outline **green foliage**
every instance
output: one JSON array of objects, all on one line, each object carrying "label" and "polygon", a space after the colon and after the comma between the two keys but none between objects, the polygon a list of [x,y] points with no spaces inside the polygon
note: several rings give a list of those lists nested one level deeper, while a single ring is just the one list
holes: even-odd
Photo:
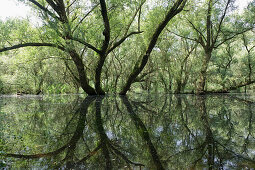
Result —
[{"label": "green foliage", "polygon": [[[86,47],[82,43],[64,38],[71,32],[72,36],[92,45],[100,50],[104,41],[104,23],[102,18],[100,6],[97,1],[90,1],[78,0],[73,3],[69,0],[64,1],[65,5],[69,7],[68,23],[61,23],[55,18],[43,12],[28,1],[20,0],[30,6],[41,21],[38,26],[32,25],[28,20],[10,19],[0,22],[0,48],[32,42],[46,42],[64,47],[64,51],[49,47],[28,47],[1,53],[0,64],[0,93],[11,94],[19,92],[36,94],[40,91],[45,94],[74,93],[79,91],[80,85],[77,67],[67,51],[75,50],[82,59],[89,84],[94,88],[95,76],[95,71],[98,65],[99,55],[94,51]],[[206,52],[204,47],[198,42],[201,38],[205,40],[207,36],[206,25],[208,1],[192,0],[187,3],[185,10],[172,19],[165,30],[161,34],[145,68],[137,78],[131,90],[138,92],[145,91],[156,92],[194,92],[197,87]],[[132,69],[138,66],[149,42],[158,24],[163,20],[168,9],[173,5],[174,1],[158,0],[145,2],[140,11],[139,7],[143,1],[139,0],[107,0],[106,2],[111,30],[110,47],[124,36],[133,31],[138,31],[138,26],[143,33],[128,37],[123,43],[108,55],[103,66],[101,81],[104,91],[111,93],[117,93],[124,84]],[[247,83],[248,79],[254,80],[254,69],[255,65],[254,54],[254,49],[247,53],[242,35],[245,34],[247,48],[252,48],[254,40],[254,31],[243,31],[254,26],[254,1],[242,13],[238,13],[233,5],[235,1],[231,0],[225,16],[222,21],[218,37],[212,52],[212,56],[208,64],[206,84],[208,91],[216,91],[230,88],[243,83]],[[212,24],[211,31],[215,38],[227,3],[226,0],[213,1],[211,19]],[[48,7],[45,0],[37,0],[41,5],[54,12],[52,8]],[[232,36],[239,31],[240,35]],[[229,41],[219,44],[229,38]],[[194,46],[194,49],[189,53]]]},{"label": "green foliage", "polygon": [[[254,167],[254,138],[255,132],[253,127],[255,120],[253,116],[254,110],[254,97],[237,95],[210,95],[206,96],[184,95],[143,95],[139,94],[130,96],[130,99],[113,96],[103,98],[98,97],[86,98],[82,103],[83,97],[76,95],[61,95],[33,97],[10,97],[2,98],[2,102],[7,103],[1,107],[1,114],[5,121],[1,121],[1,140],[4,145],[0,154],[7,153],[15,153],[21,155],[33,155],[45,153],[52,153],[45,157],[39,155],[39,158],[29,159],[23,159],[0,155],[7,165],[9,161],[13,168],[50,168],[54,169],[64,167],[70,163],[72,168],[101,169],[107,164],[101,148],[95,151],[94,149],[101,144],[106,144],[111,158],[113,169],[125,168],[128,164],[124,159],[144,164],[146,169],[153,169],[158,166],[155,162],[155,156],[160,160],[164,168],[171,169],[203,168],[207,169],[211,166],[215,169],[226,167],[230,169],[249,168]],[[81,159],[90,155],[86,161],[78,163]],[[69,146],[59,152],[54,152],[67,145]],[[210,156],[214,157],[213,161],[209,163]],[[103,142],[102,135],[106,137]],[[210,144],[213,146],[210,151]],[[129,165],[134,168],[133,164]]]}]

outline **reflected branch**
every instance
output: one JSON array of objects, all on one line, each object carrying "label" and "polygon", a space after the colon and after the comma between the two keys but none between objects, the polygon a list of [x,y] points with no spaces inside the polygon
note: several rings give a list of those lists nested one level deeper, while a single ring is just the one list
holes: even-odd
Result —
[{"label": "reflected branch", "polygon": [[78,121],[76,129],[74,133],[74,134],[69,142],[68,147],[67,153],[65,159],[63,160],[71,161],[73,160],[74,154],[76,147],[76,146],[78,142],[82,137],[83,135],[83,131],[86,126],[86,117],[89,105],[96,99],[94,96],[88,96],[83,102],[80,107],[78,112],[80,113],[79,121]]},{"label": "reflected branch", "polygon": [[132,164],[136,166],[141,166],[139,167],[144,166],[146,165],[139,163],[137,163],[133,162],[128,159],[122,152],[117,149],[111,144],[110,143],[111,150],[112,148],[114,152],[118,155],[128,164]]},{"label": "reflected branch", "polygon": [[[184,127],[194,139],[197,143],[197,144],[201,145],[194,134],[192,132],[188,126],[187,123],[185,123],[184,117],[182,109],[183,106],[182,105],[181,97],[179,96],[177,96],[177,102],[176,111],[178,111],[178,114],[182,116],[181,117],[182,123]],[[186,101],[186,105],[188,104]]]},{"label": "reflected branch", "polygon": [[213,136],[212,130],[211,130],[208,116],[206,108],[205,99],[207,98],[203,97],[198,97],[198,99],[197,103],[200,110],[201,115],[201,119],[203,123],[206,133],[206,137],[205,141],[207,146],[208,155],[207,159],[208,163],[208,167],[209,169],[213,169],[214,165],[215,153],[214,155],[215,144],[215,140]]},{"label": "reflected branch", "polygon": [[236,153],[232,150],[228,149],[227,147],[220,143],[221,142],[216,141],[216,143],[220,145],[220,146],[224,148],[224,150],[228,151],[228,152],[233,154],[235,156],[242,159],[250,162],[254,164],[255,167],[255,160],[248,158]]},{"label": "reflected branch", "polygon": [[83,133],[83,131],[85,127],[86,113],[87,115],[88,108],[90,105],[95,99],[95,97],[91,96],[89,96],[85,98],[81,105],[81,106],[78,111],[80,113],[80,117],[75,131],[74,134],[67,144],[56,150],[52,152],[47,153],[33,154],[29,155],[19,154],[0,154],[0,156],[17,158],[30,159],[40,158],[45,157],[49,157],[57,155],[63,151],[67,148],[69,148],[68,149],[65,160],[68,159],[69,161],[72,157],[78,141],[81,137]]},{"label": "reflected branch", "polygon": [[130,116],[134,123],[139,133],[143,139],[146,143],[148,147],[152,158],[155,166],[156,166],[157,169],[164,169],[159,158],[157,151],[151,141],[149,133],[146,127],[139,117],[134,112],[131,104],[126,96],[121,96],[122,101],[126,107],[128,111]]},{"label": "reflected branch", "polygon": [[101,144],[97,146],[94,150],[90,152],[83,158],[79,161],[78,160],[77,164],[80,164],[86,161],[91,157],[93,156],[101,149],[102,145]]},{"label": "reflected branch", "polygon": [[1,154],[0,152],[0,156],[9,157],[18,158],[29,159],[33,159],[45,157],[50,157],[58,154],[65,150],[68,146],[68,144],[52,152],[47,153],[35,154],[28,155],[20,154]]},{"label": "reflected branch", "polygon": [[102,101],[104,97],[99,96],[96,100],[96,127],[98,131],[101,145],[103,154],[106,162],[106,169],[112,169],[112,164],[110,156],[110,153],[108,148],[107,145],[109,141],[109,140],[105,132],[103,125],[103,123],[101,115],[101,107]]}]

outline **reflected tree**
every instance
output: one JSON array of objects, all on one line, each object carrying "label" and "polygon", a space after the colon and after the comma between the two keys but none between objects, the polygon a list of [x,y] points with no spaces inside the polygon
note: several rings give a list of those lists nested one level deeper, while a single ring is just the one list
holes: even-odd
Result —
[{"label": "reflected tree", "polygon": [[[254,146],[255,132],[253,127],[254,121],[254,102],[246,96],[243,97],[215,95],[206,96],[186,95],[152,96],[133,96],[129,99],[125,96],[118,97],[114,96],[87,96],[83,101],[75,100],[75,104],[69,108],[62,105],[58,106],[53,104],[58,103],[56,99],[50,102],[57,109],[53,111],[48,106],[49,114],[42,111],[45,106],[49,101],[39,100],[41,107],[31,105],[31,101],[22,103],[17,110],[10,107],[12,102],[12,107],[17,106],[13,99],[5,99],[6,105],[2,105],[1,112],[7,117],[13,113],[11,119],[4,119],[9,123],[1,122],[1,148],[0,157],[3,161],[4,167],[21,168],[40,167],[56,168],[111,169],[132,169],[136,168],[161,169],[181,169],[192,168],[221,169],[250,168],[255,166],[254,153]],[[24,123],[31,119],[28,124]],[[30,118],[26,116],[29,112]],[[30,114],[29,109],[33,110]],[[80,104],[78,108],[76,103]],[[37,118],[34,118],[35,113]]]}]

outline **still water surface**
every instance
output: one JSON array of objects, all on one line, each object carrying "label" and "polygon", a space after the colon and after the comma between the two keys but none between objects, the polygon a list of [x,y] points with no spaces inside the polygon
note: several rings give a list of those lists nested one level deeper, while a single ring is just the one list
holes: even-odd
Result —
[{"label": "still water surface", "polygon": [[136,94],[128,97],[113,96],[97,97],[88,97],[77,95],[35,96],[0,96],[0,169],[14,169],[18,168],[25,169],[67,169],[71,168],[80,169],[179,169],[255,169],[255,103],[254,96],[240,95],[209,95],[205,96],[185,95],[152,95]]}]

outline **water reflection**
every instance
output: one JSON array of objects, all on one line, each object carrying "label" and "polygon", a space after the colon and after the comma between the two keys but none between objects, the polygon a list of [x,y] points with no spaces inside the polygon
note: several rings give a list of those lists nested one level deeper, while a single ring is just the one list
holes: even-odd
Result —
[{"label": "water reflection", "polygon": [[183,95],[159,95],[149,96],[135,95],[137,96],[123,97],[112,96],[104,97],[87,97],[83,99],[79,96],[74,96],[39,98],[22,98],[4,97],[0,98],[0,161],[0,168],[44,168],[48,169],[63,168],[69,169],[73,168],[96,169],[193,169],[197,168],[216,169],[226,169],[255,168],[255,149],[254,106],[254,102],[249,98],[231,95],[215,95],[205,96]]}]

